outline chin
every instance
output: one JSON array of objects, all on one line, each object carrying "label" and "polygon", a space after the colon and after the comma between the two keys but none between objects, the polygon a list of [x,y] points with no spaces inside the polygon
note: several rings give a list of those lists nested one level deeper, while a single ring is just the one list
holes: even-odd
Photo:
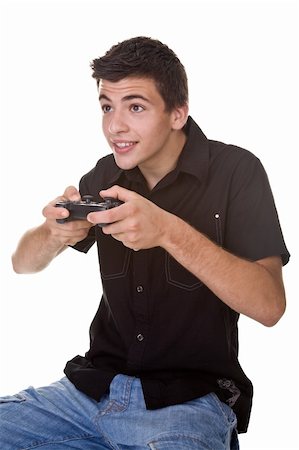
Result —
[{"label": "chin", "polygon": [[114,159],[116,164],[120,169],[125,170],[130,170],[136,168],[138,164],[136,163],[127,161],[123,161],[123,160],[114,155]]}]

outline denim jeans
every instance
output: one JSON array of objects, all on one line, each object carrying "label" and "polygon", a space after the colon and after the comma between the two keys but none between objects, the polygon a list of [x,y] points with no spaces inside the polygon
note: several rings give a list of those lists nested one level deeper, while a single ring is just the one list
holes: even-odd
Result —
[{"label": "denim jeans", "polygon": [[140,380],[136,378],[118,374],[112,381],[109,394],[97,402],[76,389],[68,379],[64,378],[46,387],[35,389],[31,387],[13,396],[0,398],[0,450],[19,450],[40,449],[44,450],[65,449],[102,450],[106,449],[123,450],[196,450],[235,450],[239,449],[236,428],[236,417],[230,407],[222,403],[214,393],[189,402],[156,410],[146,410]]}]

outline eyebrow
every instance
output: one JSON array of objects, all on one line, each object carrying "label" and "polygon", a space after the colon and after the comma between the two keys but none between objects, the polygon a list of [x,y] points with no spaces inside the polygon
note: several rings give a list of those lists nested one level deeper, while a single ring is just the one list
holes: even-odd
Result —
[{"label": "eyebrow", "polygon": [[[149,99],[139,94],[133,94],[125,96],[121,99],[123,103],[124,102],[129,101],[136,99],[140,99],[145,101],[149,103],[150,103]],[[111,102],[113,101],[107,96],[108,95],[102,94],[99,97],[99,101],[104,100]]]}]

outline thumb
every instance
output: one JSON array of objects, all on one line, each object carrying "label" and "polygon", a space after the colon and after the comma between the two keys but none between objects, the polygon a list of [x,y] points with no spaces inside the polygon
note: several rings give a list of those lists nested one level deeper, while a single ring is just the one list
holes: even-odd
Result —
[{"label": "thumb", "polygon": [[106,190],[101,190],[100,192],[100,196],[105,199],[105,198],[109,197],[113,198],[126,202],[136,196],[136,193],[127,189],[124,188],[117,185],[115,185],[110,188]]},{"label": "thumb", "polygon": [[80,201],[81,197],[79,192],[76,187],[72,186],[68,186],[65,190],[63,195],[67,200],[76,201]]}]

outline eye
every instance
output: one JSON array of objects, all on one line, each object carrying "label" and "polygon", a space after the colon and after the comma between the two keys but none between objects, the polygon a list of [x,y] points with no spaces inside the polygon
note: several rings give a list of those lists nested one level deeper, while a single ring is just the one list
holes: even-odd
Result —
[{"label": "eye", "polygon": [[132,104],[130,108],[132,112],[137,113],[144,111],[144,107],[141,106],[136,104]]},{"label": "eye", "polygon": [[102,105],[102,107],[101,107],[104,114],[110,112],[112,108],[111,107],[110,105]]}]

